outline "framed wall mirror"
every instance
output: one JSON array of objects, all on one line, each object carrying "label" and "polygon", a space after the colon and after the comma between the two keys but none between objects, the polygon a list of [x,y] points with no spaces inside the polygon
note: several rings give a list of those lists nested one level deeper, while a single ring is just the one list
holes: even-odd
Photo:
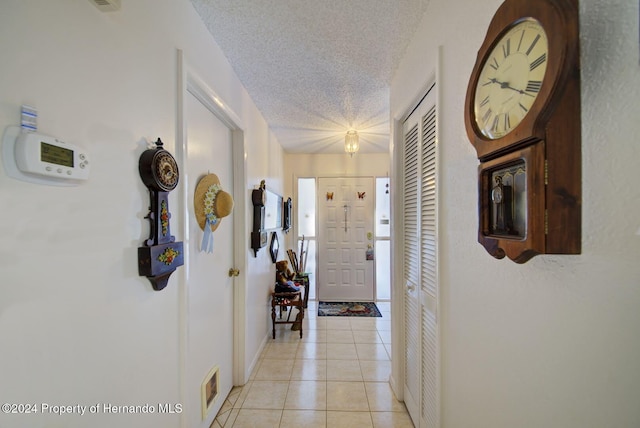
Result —
[{"label": "framed wall mirror", "polygon": [[270,230],[282,227],[282,217],[283,201],[283,197],[266,188],[265,216],[264,221],[264,230]]},{"label": "framed wall mirror", "polygon": [[271,258],[273,263],[276,263],[278,255],[279,249],[279,240],[276,232],[274,230],[271,235],[270,252]]}]

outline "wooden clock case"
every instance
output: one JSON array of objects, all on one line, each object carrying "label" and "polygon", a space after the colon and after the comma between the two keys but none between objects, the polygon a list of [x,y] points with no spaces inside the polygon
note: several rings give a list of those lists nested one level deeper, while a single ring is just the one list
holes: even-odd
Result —
[{"label": "wooden clock case", "polygon": [[155,149],[145,150],[141,155],[139,161],[139,171],[142,181],[148,189],[150,198],[149,212],[146,217],[150,223],[150,236],[138,250],[138,267],[139,275],[147,277],[156,291],[160,291],[167,286],[170,275],[180,266],[184,265],[184,256],[183,243],[176,241],[170,230],[169,192],[177,187],[179,176],[179,172],[173,156],[163,148],[163,142],[158,138]]},{"label": "wooden clock case", "polygon": [[268,237],[265,228],[265,202],[266,194],[265,196],[266,189],[265,182],[263,179],[257,189],[252,190],[253,218],[253,229],[251,233],[251,247],[254,252],[254,256],[257,256],[257,252],[263,247],[267,245]]},{"label": "wooden clock case", "polygon": [[[491,22],[470,78],[466,96],[464,116],[467,134],[477,153],[480,164],[478,172],[479,212],[478,242],[495,258],[507,257],[518,263],[524,263],[537,254],[579,254],[581,250],[581,135],[580,102],[579,15],[577,0],[506,0],[498,9]],[[475,92],[481,70],[497,43],[511,27],[527,18],[537,19],[544,29],[548,39],[548,61],[544,79],[537,98],[520,124],[501,138],[491,139],[484,136],[477,127],[474,114]],[[523,224],[525,229],[513,235],[497,231],[492,225],[492,174],[513,164],[522,164],[525,177],[520,209],[524,214]]]}]

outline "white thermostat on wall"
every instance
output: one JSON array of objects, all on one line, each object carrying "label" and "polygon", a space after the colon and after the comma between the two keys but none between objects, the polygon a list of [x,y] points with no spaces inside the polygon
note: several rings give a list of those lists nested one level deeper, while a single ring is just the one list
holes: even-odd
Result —
[{"label": "white thermostat on wall", "polygon": [[86,150],[76,145],[64,142],[53,137],[34,132],[23,131],[20,126],[8,126],[4,132],[2,152],[4,166],[8,176],[24,181],[40,184],[60,186],[74,186],[89,178],[90,164],[90,158]]}]

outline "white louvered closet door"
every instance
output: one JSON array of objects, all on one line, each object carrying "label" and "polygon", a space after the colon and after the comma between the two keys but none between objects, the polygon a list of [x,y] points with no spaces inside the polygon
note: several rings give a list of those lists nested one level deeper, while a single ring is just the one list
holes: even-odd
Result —
[{"label": "white louvered closet door", "polygon": [[437,259],[437,168],[436,93],[435,84],[418,106],[405,121],[403,128],[403,150],[404,172],[403,176],[404,204],[403,220],[404,224],[403,246],[404,260],[403,273],[404,277],[405,335],[405,368],[404,391],[405,402],[416,427],[439,428],[439,342],[437,312],[438,290]]}]

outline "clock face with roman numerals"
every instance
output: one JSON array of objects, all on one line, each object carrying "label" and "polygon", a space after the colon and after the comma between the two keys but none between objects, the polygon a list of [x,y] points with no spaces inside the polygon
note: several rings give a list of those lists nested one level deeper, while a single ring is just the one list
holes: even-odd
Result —
[{"label": "clock face with roman numerals", "polygon": [[474,101],[474,116],[477,127],[486,138],[493,140],[501,138],[516,128],[530,110],[542,87],[547,66],[548,43],[545,31],[538,21],[530,18],[520,21],[506,32],[486,57],[476,85]]}]

